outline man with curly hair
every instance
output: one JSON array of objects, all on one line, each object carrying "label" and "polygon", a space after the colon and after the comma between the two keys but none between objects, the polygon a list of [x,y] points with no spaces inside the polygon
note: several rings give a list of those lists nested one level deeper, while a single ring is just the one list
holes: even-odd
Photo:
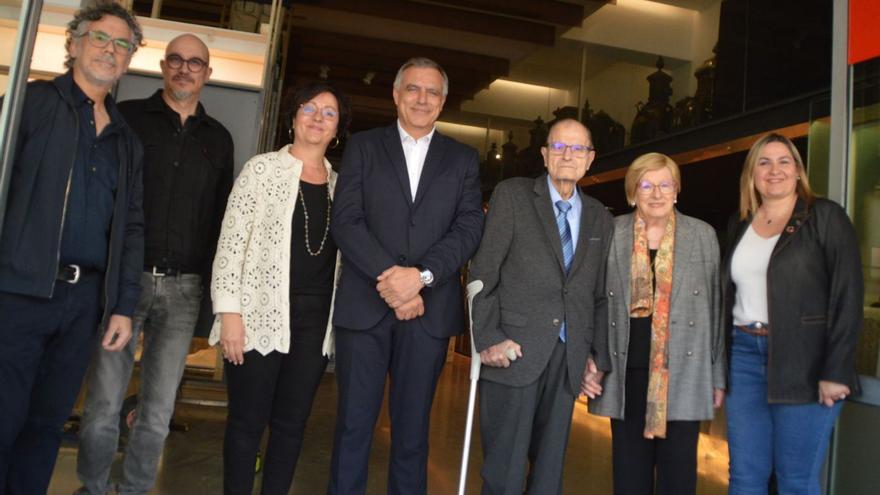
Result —
[{"label": "man with curly hair", "polygon": [[143,267],[142,145],[127,125],[108,92],[127,69],[132,56],[142,41],[142,32],[132,14],[113,2],[100,2],[77,12],[67,28],[67,72],[51,81],[37,81],[28,84],[13,161],[5,221],[0,237],[0,383],[4,384],[0,400],[0,495],[45,493],[55,464],[64,421],[68,417],[90,359],[100,339],[104,350],[119,351],[129,341],[132,331],[132,318],[140,293],[140,278]]}]

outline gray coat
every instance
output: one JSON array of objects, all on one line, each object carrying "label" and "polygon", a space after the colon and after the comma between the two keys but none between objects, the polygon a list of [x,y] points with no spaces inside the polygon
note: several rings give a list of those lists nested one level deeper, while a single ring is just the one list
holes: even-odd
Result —
[{"label": "gray coat", "polygon": [[473,299],[472,310],[475,347],[480,351],[510,338],[521,345],[523,356],[506,368],[483,367],[480,374],[483,379],[515,387],[528,385],[537,380],[546,367],[558,338],[561,322],[565,321],[567,336],[566,355],[571,393],[576,397],[588,355],[593,354],[599,366],[611,369],[607,349],[607,304],[604,288],[605,261],[611,241],[612,219],[601,203],[578,191],[583,204],[578,242],[569,275],[565,274],[561,243],[545,174],[536,179],[518,178],[506,180],[496,186],[490,205],[481,244],[470,266],[470,280],[481,280],[485,288]]},{"label": "gray coat", "polygon": [[[719,273],[720,257],[717,239],[713,228],[701,220],[676,212],[675,244],[668,353],[669,365],[668,420],[707,420],[713,417],[713,388],[725,388],[726,370],[725,338],[721,328],[722,317]],[[629,308],[631,300],[631,265],[634,213],[615,217],[614,235],[607,268],[606,287],[609,303],[609,351],[611,355],[612,371],[604,379],[602,396],[588,403],[591,413],[624,420],[625,382],[629,336]]]}]

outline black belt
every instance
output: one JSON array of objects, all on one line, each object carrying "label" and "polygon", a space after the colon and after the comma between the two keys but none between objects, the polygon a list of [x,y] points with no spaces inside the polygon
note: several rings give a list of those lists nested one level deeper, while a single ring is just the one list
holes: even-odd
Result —
[{"label": "black belt", "polygon": [[74,284],[78,283],[81,277],[86,271],[78,265],[74,264],[69,265],[59,265],[56,276],[56,280]]},{"label": "black belt", "polygon": [[768,324],[761,322],[754,322],[748,325],[734,325],[740,330],[751,335],[760,336],[765,336],[769,335],[769,328]]},{"label": "black belt", "polygon": [[176,276],[182,274],[181,270],[174,268],[169,267],[153,266],[145,266],[144,271],[148,272],[157,277],[172,276]]}]

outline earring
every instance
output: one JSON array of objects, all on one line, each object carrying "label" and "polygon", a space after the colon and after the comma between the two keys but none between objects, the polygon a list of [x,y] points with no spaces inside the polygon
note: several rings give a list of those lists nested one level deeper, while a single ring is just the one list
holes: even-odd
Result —
[{"label": "earring", "polygon": [[673,203],[674,201],[674,204],[677,204],[677,199],[674,199]]},{"label": "earring", "polygon": [[334,149],[337,148],[340,143],[340,141],[338,137],[334,137],[334,141],[333,142],[329,147],[330,149]]},{"label": "earring", "polygon": [[631,207],[635,207],[636,203],[634,202],[632,202],[630,203]]},{"label": "earring", "polygon": [[291,127],[288,131],[289,138],[291,142],[292,143],[294,139],[293,130]]}]

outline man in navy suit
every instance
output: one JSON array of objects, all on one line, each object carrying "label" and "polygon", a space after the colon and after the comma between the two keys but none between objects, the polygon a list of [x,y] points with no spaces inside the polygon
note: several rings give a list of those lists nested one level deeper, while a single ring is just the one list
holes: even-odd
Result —
[{"label": "man in navy suit", "polygon": [[483,224],[477,151],[437,132],[434,126],[448,94],[448,78],[440,65],[426,58],[413,58],[399,69],[392,92],[399,118],[391,126],[357,133],[347,143],[335,192],[331,231],[343,257],[342,273],[337,290],[333,320],[336,333],[336,371],[339,393],[337,421],[328,494],[362,494],[366,492],[367,471],[373,430],[382,403],[386,376],[390,376],[389,408],[392,428],[392,442],[388,481],[388,494],[426,494],[429,420],[436,384],[445,361],[448,339],[464,330],[460,269],[478,248]]}]

